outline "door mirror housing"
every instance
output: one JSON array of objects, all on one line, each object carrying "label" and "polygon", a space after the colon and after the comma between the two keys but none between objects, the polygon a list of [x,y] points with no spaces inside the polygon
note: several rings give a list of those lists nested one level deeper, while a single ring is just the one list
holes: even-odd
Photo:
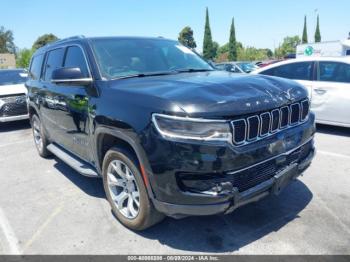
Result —
[{"label": "door mirror housing", "polygon": [[64,68],[59,68],[53,71],[52,74],[52,78],[51,82],[58,85],[78,85],[85,86],[92,83],[92,78],[90,77],[85,77],[81,71],[81,69],[77,67],[62,67]]}]

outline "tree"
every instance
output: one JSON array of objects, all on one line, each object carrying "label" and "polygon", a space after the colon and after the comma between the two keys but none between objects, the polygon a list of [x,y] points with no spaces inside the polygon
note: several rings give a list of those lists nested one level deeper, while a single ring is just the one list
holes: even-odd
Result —
[{"label": "tree", "polygon": [[235,31],[234,18],[232,18],[231,28],[230,29],[229,46],[229,52],[228,59],[232,61],[236,61],[237,59],[237,53],[236,38]]},{"label": "tree", "polygon": [[193,30],[188,26],[187,26],[183,28],[179,34],[179,36],[178,38],[179,42],[188,47],[192,49],[196,48],[197,46],[193,36]]},{"label": "tree", "polygon": [[302,42],[303,44],[308,43],[307,27],[307,19],[305,14],[304,21],[304,25],[302,38]]},{"label": "tree", "polygon": [[29,65],[31,57],[34,51],[32,50],[34,49],[29,49],[23,48],[25,49],[20,50],[17,55],[16,63],[17,67],[24,68],[29,68]]},{"label": "tree", "polygon": [[38,38],[34,43],[32,47],[32,49],[34,49],[35,50],[40,48],[51,42],[53,42],[58,40],[60,39],[56,36],[50,33],[51,34],[45,34],[39,37]]},{"label": "tree", "polygon": [[213,42],[213,52],[212,50],[213,54],[213,58],[217,57],[218,51],[220,47],[218,43],[214,41]]},{"label": "tree", "polygon": [[300,37],[296,35],[297,36],[289,36],[284,38],[283,42],[275,51],[275,56],[279,58],[283,58],[285,55],[293,53],[296,53],[296,46],[301,43]]},{"label": "tree", "polygon": [[16,52],[16,47],[14,43],[14,41],[13,32],[10,30],[6,30],[2,25],[0,28],[0,53],[11,53],[15,54]]},{"label": "tree", "polygon": [[315,34],[315,42],[321,42],[321,35],[320,31],[319,18],[319,14],[317,17],[317,24]]},{"label": "tree", "polygon": [[211,32],[209,21],[208,7],[207,9],[206,7],[206,12],[205,27],[203,43],[203,56],[204,58],[209,60],[214,58],[213,45],[212,37]]}]

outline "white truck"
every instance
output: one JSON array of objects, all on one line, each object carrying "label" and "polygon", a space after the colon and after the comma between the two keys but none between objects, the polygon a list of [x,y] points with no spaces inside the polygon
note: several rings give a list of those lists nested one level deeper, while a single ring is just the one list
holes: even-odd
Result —
[{"label": "white truck", "polygon": [[296,56],[297,58],[308,57],[318,56],[319,57],[323,57],[328,56],[326,57],[331,57],[350,56],[350,40],[344,40],[342,41],[335,41],[323,42],[306,44],[302,44],[297,46]]}]

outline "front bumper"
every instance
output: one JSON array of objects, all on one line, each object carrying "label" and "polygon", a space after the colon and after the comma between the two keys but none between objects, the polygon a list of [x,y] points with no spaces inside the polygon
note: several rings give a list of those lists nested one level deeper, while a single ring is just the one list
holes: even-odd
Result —
[{"label": "front bumper", "polygon": [[25,114],[25,115],[12,116],[0,117],[0,122],[9,122],[21,120],[29,119],[29,114]]},{"label": "front bumper", "polygon": [[[289,183],[295,179],[310,165],[315,153],[314,147],[313,146],[308,155],[300,162],[290,164],[283,169],[276,172],[274,176],[267,180],[257,185],[242,192],[239,192],[238,188],[233,188],[228,192],[223,193],[228,197],[227,201],[221,203],[197,205],[183,205],[168,203],[154,199],[153,202],[158,211],[175,218],[181,218],[186,216],[197,215],[197,216],[204,215],[211,215],[223,213],[227,214],[232,212],[239,207],[259,200],[271,194],[278,195]],[[292,152],[288,152],[282,155],[285,155]],[[274,158],[280,157],[279,155]]]}]

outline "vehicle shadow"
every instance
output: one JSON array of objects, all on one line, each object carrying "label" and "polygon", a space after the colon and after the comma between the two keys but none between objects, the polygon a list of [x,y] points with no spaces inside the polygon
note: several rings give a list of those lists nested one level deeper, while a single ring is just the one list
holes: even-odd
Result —
[{"label": "vehicle shadow", "polygon": [[0,123],[0,133],[7,132],[9,132],[19,130],[28,129],[31,127],[29,121],[30,120],[22,120],[18,121],[8,122]]},{"label": "vehicle shadow", "polygon": [[317,126],[316,131],[319,133],[333,135],[341,136],[350,137],[350,128],[334,126],[319,124],[317,124]]},{"label": "vehicle shadow", "polygon": [[78,173],[69,166],[62,161],[56,157],[55,158],[56,163],[54,165],[55,168],[75,185],[79,188],[85,193],[91,196],[99,198],[105,198],[105,195],[102,182],[102,179],[98,178],[87,177],[82,175]]},{"label": "vehicle shadow", "polygon": [[190,217],[178,220],[168,218],[162,223],[142,232],[136,232],[137,234],[150,239],[157,240],[162,244],[166,245],[179,250],[199,252],[233,252],[265,236],[272,232],[276,232],[291,221],[298,218],[300,213],[308,204],[311,200],[313,196],[310,190],[300,181],[298,180],[291,184],[278,196],[271,196],[259,202],[250,204],[238,209],[231,214],[225,216],[221,215],[205,217]]},{"label": "vehicle shadow", "polygon": [[[313,195],[306,185],[299,180],[292,183],[278,196],[269,196],[261,201],[244,206],[238,209],[231,214],[225,216],[221,215],[201,217],[191,217],[180,219],[167,218],[161,223],[141,232],[134,232],[141,236],[150,239],[159,241],[162,244],[178,250],[198,252],[209,252],[213,253],[222,252],[233,252],[273,232],[279,231],[283,227],[290,222],[298,218],[300,213],[309,203],[312,199]],[[99,198],[105,198],[102,180],[98,178],[93,178],[85,177],[79,174],[59,159],[55,158],[56,162],[53,166],[85,193],[91,196]]]}]

